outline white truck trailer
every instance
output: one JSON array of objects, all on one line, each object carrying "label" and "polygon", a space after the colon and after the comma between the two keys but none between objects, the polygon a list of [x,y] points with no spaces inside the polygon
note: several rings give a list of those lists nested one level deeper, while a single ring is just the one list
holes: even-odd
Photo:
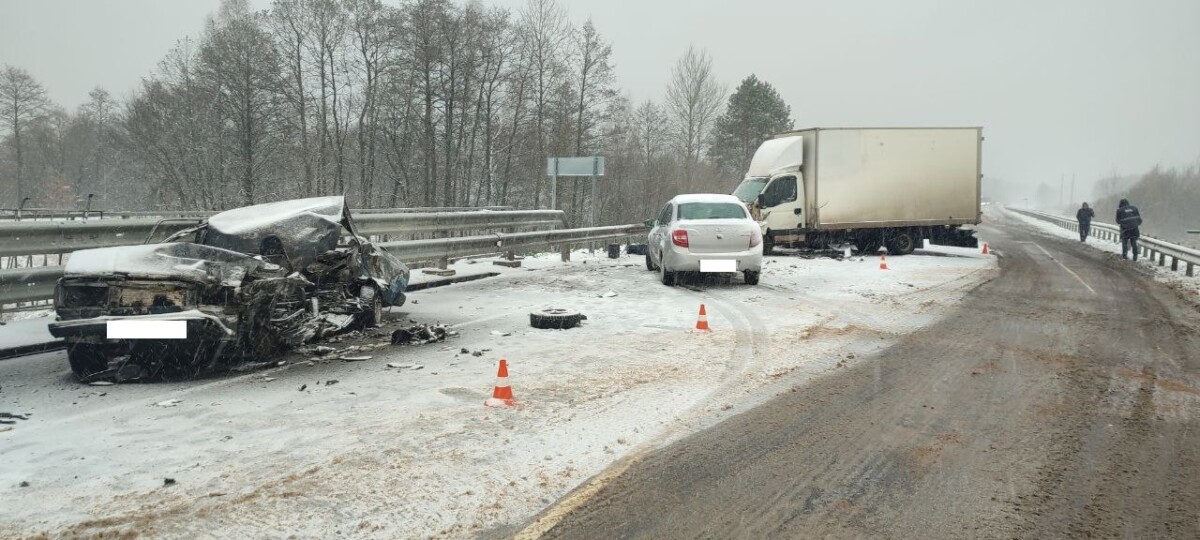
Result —
[{"label": "white truck trailer", "polygon": [[892,255],[910,254],[925,238],[942,245],[977,246],[973,230],[961,227],[980,223],[981,161],[982,127],[962,128],[811,128],[784,133],[764,142],[757,150],[746,176],[733,194],[748,204],[763,229],[765,254],[776,246],[823,248],[840,244],[854,244],[862,252],[873,253],[884,245]]}]

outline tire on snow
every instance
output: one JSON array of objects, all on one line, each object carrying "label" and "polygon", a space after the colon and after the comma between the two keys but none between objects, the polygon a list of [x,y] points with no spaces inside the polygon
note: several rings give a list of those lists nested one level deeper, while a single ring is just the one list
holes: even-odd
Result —
[{"label": "tire on snow", "polygon": [[586,320],[586,316],[574,311],[558,308],[549,308],[538,312],[534,312],[530,313],[530,325],[535,328],[542,329],[568,329],[578,326],[582,320]]}]

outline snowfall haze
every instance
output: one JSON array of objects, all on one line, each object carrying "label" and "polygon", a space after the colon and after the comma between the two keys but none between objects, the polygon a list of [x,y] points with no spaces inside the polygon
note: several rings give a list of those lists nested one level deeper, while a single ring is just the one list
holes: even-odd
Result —
[{"label": "snowfall haze", "polygon": [[[1168,167],[1193,166],[1200,157],[1200,65],[1193,53],[1200,49],[1200,3],[1188,0],[1164,0],[1146,3],[1090,2],[942,2],[930,0],[861,2],[669,0],[665,1],[573,0],[562,3],[576,25],[590,17],[612,45],[617,87],[636,102],[661,99],[674,62],[691,44],[710,52],[718,78],[729,90],[750,73],[774,85],[791,108],[797,126],[922,126],[977,125],[985,127],[985,178],[1029,186],[1027,196],[1043,181],[1058,190],[1060,179],[1077,176],[1076,199],[1089,195],[1092,181],[1111,173],[1139,174],[1158,164]],[[219,1],[159,2],[148,0],[18,2],[10,0],[0,4],[0,62],[25,69],[46,86],[50,98],[70,110],[86,101],[90,89],[100,85],[124,100],[179,39],[201,33],[205,17],[219,9]],[[524,0],[496,0],[484,3],[520,10]],[[253,9],[270,8],[267,0],[253,0]]]}]

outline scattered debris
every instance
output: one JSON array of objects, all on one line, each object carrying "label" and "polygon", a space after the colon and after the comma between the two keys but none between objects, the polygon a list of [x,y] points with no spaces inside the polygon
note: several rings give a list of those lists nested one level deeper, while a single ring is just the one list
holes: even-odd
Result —
[{"label": "scattered debris", "polygon": [[[455,335],[448,331],[445,325],[425,325],[419,324],[405,328],[401,328],[394,331],[391,336],[391,344],[396,345],[419,345],[434,342],[440,342],[445,340],[448,335]],[[463,349],[464,354],[467,349]]]},{"label": "scattered debris", "polygon": [[504,332],[493,330],[492,332],[491,330],[491,335],[495,336],[504,337],[510,336],[513,334],[510,332]]},{"label": "scattered debris", "polygon": [[302,384],[299,388],[298,390],[302,392],[306,390],[307,388],[307,384]]},{"label": "scattered debris", "polygon": [[226,435],[221,438],[222,443],[223,442],[227,441],[232,440],[233,437],[230,435]]},{"label": "scattered debris", "polygon": [[30,487],[30,483],[27,481],[22,481],[21,483],[20,481],[19,487],[23,487],[22,488],[26,487]]},{"label": "scattered debris", "polygon": [[276,380],[274,377],[263,377],[262,380],[264,382],[270,382]]},{"label": "scattered debris", "polygon": [[176,484],[176,480],[173,478],[171,478],[167,477],[169,478],[164,478],[164,487],[169,486]]},{"label": "scattered debris", "polygon": [[373,356],[341,356],[340,359],[345,362],[354,362],[370,360]]},{"label": "scattered debris", "polygon": [[0,433],[10,431],[13,429],[11,426],[0,426]]},{"label": "scattered debris", "polygon": [[461,354],[470,354],[471,352],[466,348],[462,348],[460,351]]},{"label": "scattered debris", "polygon": [[155,405],[161,407],[173,407],[183,402],[179,399],[172,399],[156,403]]},{"label": "scattered debris", "polygon": [[397,369],[407,369],[418,370],[423,369],[423,365],[412,363],[389,363],[386,367]]},{"label": "scattered debris", "polygon": [[336,353],[337,349],[327,346],[317,346],[313,348],[312,347],[311,352],[319,356],[330,355],[328,354]]},{"label": "scattered debris", "polygon": [[471,353],[471,355],[476,357],[480,357],[483,355],[483,351],[475,351]]},{"label": "scattered debris", "polygon": [[617,296],[617,293],[612,291],[608,291],[598,296],[604,298],[608,298]]},{"label": "scattered debris", "polygon": [[87,383],[91,386],[111,386],[115,384],[111,381],[107,381],[99,380],[97,381],[93,381],[89,383]]},{"label": "scattered debris", "polygon": [[339,383],[340,381],[336,379],[330,379],[325,382],[325,386],[330,386]]}]

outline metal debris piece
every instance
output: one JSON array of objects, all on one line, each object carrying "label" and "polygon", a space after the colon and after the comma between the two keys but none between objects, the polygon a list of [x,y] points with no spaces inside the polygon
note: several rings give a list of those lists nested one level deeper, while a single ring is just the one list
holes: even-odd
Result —
[{"label": "metal debris piece", "polygon": [[110,381],[93,381],[87,384],[94,386],[110,386],[114,385],[114,383]]},{"label": "metal debris piece", "polygon": [[345,362],[354,362],[370,360],[373,357],[369,356],[343,356],[339,358]]},{"label": "metal debris piece", "polygon": [[155,405],[161,407],[173,407],[183,402],[179,399],[172,399],[156,403]]},{"label": "metal debris piece", "polygon": [[330,386],[339,383],[340,381],[336,379],[330,379],[325,382],[325,386]]},{"label": "metal debris piece", "polygon": [[410,327],[397,329],[392,333],[391,340],[391,344],[396,345],[419,345],[434,342],[440,342],[445,340],[448,334],[447,328],[443,325],[423,325],[419,324]]},{"label": "metal debris piece", "polygon": [[170,486],[176,484],[176,479],[172,478],[167,477],[169,478],[164,478],[164,487],[166,486]]}]

